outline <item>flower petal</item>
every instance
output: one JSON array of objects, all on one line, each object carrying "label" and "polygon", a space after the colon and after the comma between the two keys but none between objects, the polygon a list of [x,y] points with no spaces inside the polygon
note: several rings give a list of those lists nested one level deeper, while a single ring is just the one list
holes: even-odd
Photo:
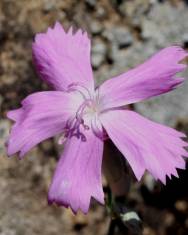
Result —
[{"label": "flower petal", "polygon": [[30,95],[22,101],[22,108],[8,112],[7,117],[15,121],[15,123],[12,128],[7,144],[8,144],[8,155],[12,155],[20,151],[20,158],[28,151],[37,144],[44,140],[62,132],[65,126],[67,120],[74,115],[78,107],[82,101],[82,97],[78,92],[65,93],[57,91],[49,91],[45,92],[38,92]]},{"label": "flower petal", "polygon": [[185,169],[185,162],[182,156],[188,157],[188,152],[183,148],[188,146],[188,143],[182,140],[181,137],[185,137],[184,134],[173,129],[153,122],[132,111],[124,110],[113,110],[102,114],[100,119],[109,136],[117,147],[122,153],[131,165],[132,169],[138,180],[141,178],[145,170],[148,170],[155,178],[161,180],[164,184],[166,181],[166,175],[170,177],[177,174],[176,168]]},{"label": "flower petal", "polygon": [[50,204],[54,202],[60,205],[62,205],[66,207],[70,206],[75,214],[80,208],[85,214],[88,211],[91,197],[93,197],[98,201],[103,204],[104,202],[104,196],[102,187],[101,176],[101,169],[103,149],[103,144],[102,140],[95,136],[90,129],[84,132],[85,138],[86,136],[86,141],[84,141],[80,138],[74,136],[66,141],[64,152],[59,161],[50,188],[48,198]]},{"label": "flower petal", "polygon": [[177,46],[171,46],[173,47],[168,47],[162,50],[149,59],[149,60],[135,68],[125,73],[113,78],[106,81],[100,86],[99,90],[101,103],[102,103],[103,109],[106,109],[114,107],[118,107],[133,103],[147,99],[151,97],[159,95],[170,91],[180,84],[185,79],[181,78],[175,78],[176,73],[183,71],[187,66],[184,64],[179,64],[181,60],[188,56],[188,53],[181,48]]},{"label": "flower petal", "polygon": [[91,64],[90,61],[90,40],[86,32],[82,32],[82,30],[79,30],[75,33],[72,32],[72,28],[70,28],[68,32],[65,32],[61,24],[57,22],[53,28],[48,28],[48,31],[45,33],[40,33],[36,35],[35,40],[33,44],[33,56],[36,67],[42,79],[46,81],[56,89],[59,90],[66,90],[69,85],[74,83],[78,83],[89,88],[94,89],[94,84]]}]

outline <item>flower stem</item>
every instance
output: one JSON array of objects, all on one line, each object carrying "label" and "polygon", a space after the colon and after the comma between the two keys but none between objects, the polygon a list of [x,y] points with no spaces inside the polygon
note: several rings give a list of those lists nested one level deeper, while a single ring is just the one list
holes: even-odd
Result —
[{"label": "flower stem", "polygon": [[128,197],[128,195],[130,188],[132,179],[131,174],[128,167],[125,159],[119,151],[111,141],[112,140],[106,140],[105,143],[104,153],[103,160],[103,171],[107,180],[109,187],[107,191],[107,196],[106,201],[107,209],[111,217],[111,221],[109,227],[107,235],[127,235],[125,234],[134,235],[142,235],[142,230],[141,221],[137,213],[127,208],[126,202]]}]

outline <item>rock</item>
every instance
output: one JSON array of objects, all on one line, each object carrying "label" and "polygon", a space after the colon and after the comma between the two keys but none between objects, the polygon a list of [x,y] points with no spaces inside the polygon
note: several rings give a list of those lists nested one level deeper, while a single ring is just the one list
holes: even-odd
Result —
[{"label": "rock", "polygon": [[183,33],[182,39],[183,37],[183,44],[186,49],[188,48],[188,33],[186,31],[184,35]]},{"label": "rock", "polygon": [[5,154],[5,143],[7,139],[9,133],[10,123],[9,121],[5,119],[1,119],[0,122],[0,155]]},{"label": "rock", "polygon": [[186,36],[186,32],[188,32],[188,26],[186,22],[188,22],[188,13],[186,8],[184,7],[174,7],[167,2],[163,4],[159,4],[152,8],[148,15],[144,18],[142,18],[142,24],[141,22],[142,30],[142,35],[143,39],[149,39],[153,41],[158,47],[163,47],[173,43],[183,44],[184,41]]},{"label": "rock", "polygon": [[117,58],[119,53],[119,49],[118,49],[117,45],[112,44],[110,48],[109,49],[107,55],[108,53],[108,58],[111,62],[115,63],[114,62],[118,60],[118,58]]},{"label": "rock", "polygon": [[92,21],[92,22],[90,26],[91,33],[94,35],[97,35],[101,33],[103,29],[103,26],[100,22],[96,21]]},{"label": "rock", "polygon": [[1,110],[3,99],[3,98],[0,94],[0,110]]},{"label": "rock", "polygon": [[96,0],[85,0],[86,5],[91,8],[94,8],[96,5]]},{"label": "rock", "polygon": [[106,46],[101,40],[97,40],[96,42],[95,40],[92,48],[92,64],[94,68],[98,68],[105,60],[107,50]]},{"label": "rock", "polygon": [[188,208],[188,206],[187,201],[183,200],[178,200],[175,204],[175,208],[179,211],[183,213],[187,212]]},{"label": "rock", "polygon": [[143,17],[143,16],[147,15],[147,13],[150,9],[153,4],[154,4],[153,1],[149,0],[145,0],[139,1],[141,0],[135,0],[134,3],[134,5],[132,1],[122,1],[122,4],[119,5],[119,10],[123,16],[127,17],[133,26],[140,26],[141,20]]},{"label": "rock", "polygon": [[156,51],[155,47],[156,46],[151,43],[145,43],[136,42],[130,47],[125,50],[118,50],[120,49],[116,46],[118,45],[113,44],[108,52],[108,55],[113,62],[113,63],[105,74],[107,78],[108,77],[109,77],[117,75],[121,73],[125,72],[131,68],[135,67],[139,64],[143,62]]},{"label": "rock", "polygon": [[170,225],[171,227],[176,219],[174,215],[172,214],[174,213],[169,212],[167,213],[166,214],[164,218],[164,221],[165,225],[169,227]]},{"label": "rock", "polygon": [[0,230],[0,235],[16,235],[16,231],[12,229],[6,228],[1,232]]},{"label": "rock", "polygon": [[133,39],[134,41],[132,34],[126,29],[128,28],[122,27],[117,27],[119,28],[115,28],[114,31],[114,39],[118,45],[119,48],[123,48],[129,46],[133,43]]},{"label": "rock", "polygon": [[55,9],[55,2],[53,1],[44,1],[44,4],[43,9],[44,13],[48,13],[53,10]]},{"label": "rock", "polygon": [[112,27],[112,28],[107,29],[102,33],[103,37],[107,39],[112,45],[112,47],[118,47],[120,49],[130,46],[134,41],[134,39],[130,31],[125,27],[115,27],[117,28]]},{"label": "rock", "polygon": [[151,174],[147,172],[147,174],[146,172],[143,178],[143,183],[147,188],[151,193],[153,191],[156,184],[156,182],[154,178]]},{"label": "rock", "polygon": [[101,19],[105,19],[103,18],[107,17],[108,14],[105,8],[100,6],[98,8],[97,6],[96,13],[96,17],[100,20]]}]

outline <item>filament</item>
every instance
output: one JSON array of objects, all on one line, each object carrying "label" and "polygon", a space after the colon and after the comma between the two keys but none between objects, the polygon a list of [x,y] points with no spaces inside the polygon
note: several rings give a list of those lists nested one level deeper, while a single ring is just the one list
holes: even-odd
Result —
[{"label": "filament", "polygon": [[85,94],[85,92],[87,93],[90,99],[92,99],[92,97],[88,89],[84,86],[80,84],[76,83],[73,83],[69,85],[68,88],[67,92],[76,91],[77,91],[82,95],[84,99],[88,99],[87,98]]}]

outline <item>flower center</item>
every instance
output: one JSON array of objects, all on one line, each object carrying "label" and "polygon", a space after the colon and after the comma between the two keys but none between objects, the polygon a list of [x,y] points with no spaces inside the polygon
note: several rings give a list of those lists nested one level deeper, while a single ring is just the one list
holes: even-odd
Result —
[{"label": "flower center", "polygon": [[93,91],[92,95],[89,90],[85,87],[79,84],[71,84],[68,88],[67,92],[73,92],[77,91],[78,92],[82,95],[83,99],[82,103],[78,108],[74,116],[67,120],[66,127],[65,127],[63,135],[60,139],[59,142],[61,144],[63,143],[65,138],[70,138],[74,136],[78,138],[81,138],[82,141],[86,141],[85,131],[92,129],[95,135],[99,137],[99,138],[103,138],[103,129],[98,117],[99,115],[99,104],[98,93]]}]

